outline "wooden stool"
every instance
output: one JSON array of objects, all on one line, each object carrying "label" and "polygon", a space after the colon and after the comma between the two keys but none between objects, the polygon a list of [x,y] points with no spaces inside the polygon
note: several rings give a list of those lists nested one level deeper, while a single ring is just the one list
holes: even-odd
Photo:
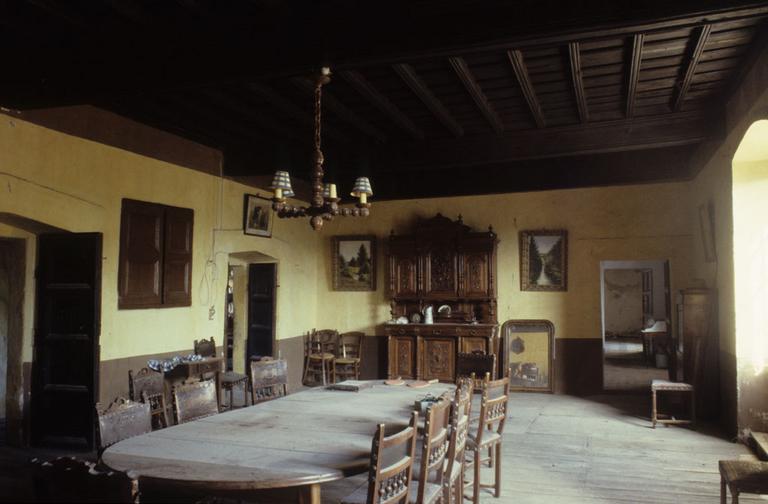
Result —
[{"label": "wooden stool", "polygon": [[728,460],[721,460],[719,463],[719,469],[721,477],[721,483],[720,500],[721,504],[725,504],[727,500],[726,493],[726,485],[730,491],[732,504],[738,504],[739,493],[762,494],[768,494],[768,462],[754,461]]}]

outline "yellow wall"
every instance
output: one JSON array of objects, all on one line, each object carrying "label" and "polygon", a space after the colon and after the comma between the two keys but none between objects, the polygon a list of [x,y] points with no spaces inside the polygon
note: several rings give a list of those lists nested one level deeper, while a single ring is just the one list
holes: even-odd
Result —
[{"label": "yellow wall", "polygon": [[[278,259],[279,288],[277,295],[277,335],[279,339],[298,336],[314,324],[316,307],[314,287],[317,283],[317,237],[304,220],[275,222],[272,239],[244,235],[242,231],[243,194],[256,192],[253,188],[143,156],[53,131],[20,120],[3,117],[0,128],[0,212],[17,215],[70,231],[103,233],[101,356],[103,361],[125,357],[191,349],[193,340],[213,336],[220,342],[223,334],[227,261],[231,252],[258,251]],[[130,198],[190,208],[195,212],[191,307],[159,309],[117,310],[117,276],[121,198]],[[33,316],[31,289],[27,289],[24,329],[24,361],[31,360]],[[31,284],[35,248],[34,236],[12,227],[0,225],[0,236],[20,236],[28,239],[28,288]],[[215,306],[215,317],[209,318],[209,306]]]},{"label": "yellow wall", "polygon": [[[408,233],[415,217],[429,218],[439,212],[454,219],[461,214],[465,223],[477,230],[485,230],[490,224],[499,236],[498,259],[498,318],[500,323],[509,319],[547,319],[553,321],[557,338],[601,338],[600,289],[600,260],[670,260],[671,289],[687,288],[690,277],[688,261],[691,244],[690,219],[688,209],[688,184],[682,183],[649,185],[583,189],[374,203],[369,218],[339,218],[325,226],[322,236],[318,295],[323,300],[318,309],[318,326],[347,330],[362,330],[369,334],[382,334],[381,324],[390,318],[385,291],[384,261],[387,238],[391,229],[399,233]],[[568,229],[568,292],[520,292],[519,280],[518,232],[523,229]],[[330,236],[335,234],[375,234],[379,239],[377,262],[377,292],[335,292],[331,290],[330,265]]]}]

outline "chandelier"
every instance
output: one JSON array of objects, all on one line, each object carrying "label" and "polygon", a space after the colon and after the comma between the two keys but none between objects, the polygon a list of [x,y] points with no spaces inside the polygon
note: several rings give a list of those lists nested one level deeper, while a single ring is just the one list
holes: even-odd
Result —
[{"label": "chandelier", "polygon": [[336,184],[324,182],[323,155],[321,148],[321,110],[322,86],[330,82],[330,71],[329,67],[323,67],[320,74],[316,77],[314,91],[314,166],[312,174],[312,195],[309,206],[294,206],[286,203],[286,198],[294,196],[288,171],[276,171],[270,189],[274,189],[274,195],[272,199],[272,208],[280,218],[310,217],[310,224],[314,230],[320,230],[326,220],[331,220],[338,215],[345,216],[368,216],[370,205],[367,197],[373,195],[370,182],[367,177],[358,177],[350,194],[359,199],[354,207],[340,207]]}]

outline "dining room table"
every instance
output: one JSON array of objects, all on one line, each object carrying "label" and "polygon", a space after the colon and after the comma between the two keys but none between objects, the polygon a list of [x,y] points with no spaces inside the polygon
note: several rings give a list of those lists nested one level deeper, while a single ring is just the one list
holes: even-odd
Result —
[{"label": "dining room table", "polygon": [[101,459],[111,469],[128,472],[139,479],[139,488],[161,488],[168,492],[177,492],[195,496],[232,496],[259,501],[320,503],[321,484],[365,472],[369,466],[372,438],[379,423],[394,427],[406,427],[417,402],[454,390],[453,384],[433,383],[418,388],[409,386],[408,381],[400,385],[388,385],[382,380],[373,380],[348,390],[336,390],[326,387],[306,389],[278,399],[226,412],[123,440],[107,448]]}]

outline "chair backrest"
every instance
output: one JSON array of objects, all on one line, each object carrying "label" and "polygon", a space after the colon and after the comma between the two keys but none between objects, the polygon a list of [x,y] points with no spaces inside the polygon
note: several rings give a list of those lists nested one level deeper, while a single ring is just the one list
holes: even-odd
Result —
[{"label": "chair backrest", "polygon": [[164,393],[164,374],[145,367],[134,374],[132,370],[129,370],[129,398],[134,401],[138,401],[143,400],[144,395],[150,398],[160,395]]},{"label": "chair backrest", "polygon": [[473,387],[471,382],[465,379],[460,383],[455,392],[451,408],[451,430],[445,475],[449,476],[451,475],[455,464],[462,464],[464,459],[471,411],[471,406],[473,391]]},{"label": "chair backrest", "polygon": [[314,328],[308,337],[308,342],[306,350],[308,354],[327,353],[335,354],[336,346],[338,339],[338,330],[327,329],[315,330]]},{"label": "chair backrest", "polygon": [[69,457],[60,457],[51,461],[44,461],[37,459],[31,459],[34,492],[36,502],[97,503],[131,503],[138,502],[138,484],[136,478],[122,472],[105,470],[101,470],[93,463]]},{"label": "chair backrest", "polygon": [[287,363],[286,359],[268,360],[252,360],[250,363],[252,394],[252,400],[253,404],[270,400],[287,395],[287,384],[288,376]]},{"label": "chair backrest", "polygon": [[152,431],[151,416],[151,409],[148,403],[132,401],[122,398],[116,398],[104,411],[97,407],[98,425],[98,449],[102,451],[113,444],[127,438],[147,433]]},{"label": "chair backrest", "polygon": [[415,453],[418,413],[412,412],[409,426],[387,437],[385,424],[379,424],[373,438],[368,483],[367,504],[376,504],[407,503]]},{"label": "chair backrest", "polygon": [[423,439],[421,470],[419,474],[417,502],[424,502],[424,493],[428,482],[435,484],[442,488],[444,475],[444,465],[450,442],[448,429],[450,421],[450,412],[451,402],[447,397],[441,399],[429,407],[426,414]]},{"label": "chair backrest", "polygon": [[197,340],[194,341],[194,353],[201,356],[206,357],[216,357],[216,347],[213,336],[209,340],[203,339],[199,341]]},{"label": "chair backrest", "polygon": [[476,443],[480,446],[484,432],[494,431],[499,434],[502,434],[507,414],[507,407],[509,395],[509,377],[505,377],[501,379],[492,381],[486,380],[483,383],[476,437]]},{"label": "chair backrest", "polygon": [[357,331],[341,333],[338,340],[338,352],[337,357],[346,358],[361,358],[364,333]]},{"label": "chair backrest", "polygon": [[173,387],[173,403],[174,415],[178,424],[187,422],[219,413],[217,396],[216,383],[212,380],[202,380],[202,381],[178,385]]},{"label": "chair backrest", "polygon": [[495,378],[496,358],[496,354],[487,354],[479,352],[468,353],[460,352],[457,354],[456,369],[456,377],[476,377],[479,381],[488,375],[491,379]]}]

